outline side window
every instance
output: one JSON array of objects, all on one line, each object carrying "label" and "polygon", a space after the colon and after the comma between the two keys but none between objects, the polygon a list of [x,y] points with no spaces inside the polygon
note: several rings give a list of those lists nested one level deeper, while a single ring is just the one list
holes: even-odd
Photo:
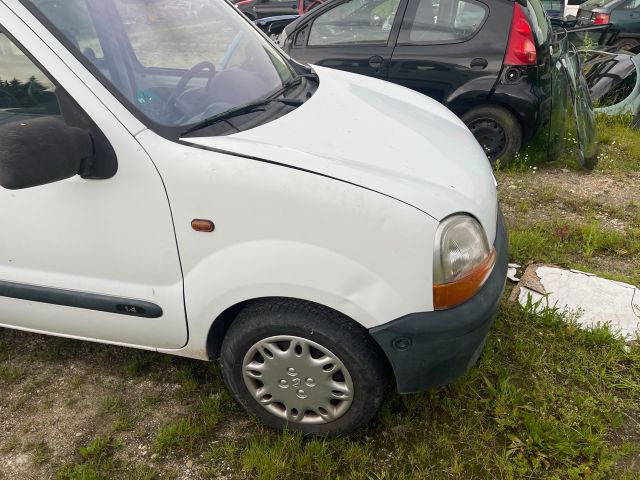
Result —
[{"label": "side window", "polygon": [[53,84],[43,73],[4,33],[0,32],[0,124],[15,122],[43,116],[60,116],[60,109]]},{"label": "side window", "polygon": [[311,27],[308,43],[309,46],[322,46],[352,44],[387,44],[398,6],[400,0],[349,0],[326,12],[317,17]]},{"label": "side window", "polygon": [[[85,131],[89,141],[77,144],[88,155],[82,158],[92,158],[92,162],[82,165],[82,169],[78,172],[82,177],[95,179],[112,177],[116,173],[118,164],[116,154],[107,138],[92,120],[63,88],[58,86],[32,61],[30,57],[3,32],[0,25],[0,126],[15,127],[12,123],[36,121],[41,124],[41,118],[53,118],[58,121],[46,123],[78,128]],[[39,172],[35,172],[30,181],[37,177]],[[42,184],[33,182],[30,186]],[[42,140],[39,147],[41,152]],[[34,153],[34,159],[38,156]]]},{"label": "side window", "polygon": [[439,43],[451,43],[463,41],[474,35],[481,27],[487,15],[487,10],[485,6],[472,0],[416,0],[410,4],[404,19],[398,43],[408,44]]}]

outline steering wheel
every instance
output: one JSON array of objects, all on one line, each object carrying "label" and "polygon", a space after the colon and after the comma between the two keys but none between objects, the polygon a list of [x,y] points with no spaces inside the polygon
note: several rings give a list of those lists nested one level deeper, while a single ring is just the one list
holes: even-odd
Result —
[{"label": "steering wheel", "polygon": [[190,68],[182,77],[176,85],[167,100],[166,106],[175,108],[177,99],[184,93],[189,82],[201,72],[205,70],[209,70],[209,74],[206,87],[208,89],[216,72],[216,69],[214,64],[208,61],[203,61]]}]

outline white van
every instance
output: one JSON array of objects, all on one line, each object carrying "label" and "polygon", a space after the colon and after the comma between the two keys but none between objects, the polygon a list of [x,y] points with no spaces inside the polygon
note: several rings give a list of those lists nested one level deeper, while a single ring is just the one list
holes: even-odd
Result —
[{"label": "white van", "polygon": [[508,247],[491,169],[481,148],[461,121],[438,103],[405,88],[369,78],[318,67],[308,68],[292,61],[225,0],[0,0],[0,273],[0,323],[3,327],[134,347],[207,360],[220,358],[226,382],[239,403],[270,426],[320,434],[348,432],[370,420],[380,405],[388,373],[394,375],[398,391],[406,393],[446,384],[467,371],[478,359],[503,293]]}]

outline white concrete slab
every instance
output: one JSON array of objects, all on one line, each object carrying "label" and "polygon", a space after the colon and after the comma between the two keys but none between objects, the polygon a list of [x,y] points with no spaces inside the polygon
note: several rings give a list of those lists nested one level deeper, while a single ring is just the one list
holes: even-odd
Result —
[{"label": "white concrete slab", "polygon": [[521,305],[526,305],[529,295],[534,302],[540,301],[539,309],[556,306],[560,311],[569,311],[577,314],[576,320],[579,325],[586,328],[609,323],[612,332],[616,333],[628,340],[635,340],[640,330],[640,289],[632,285],[602,278],[589,273],[545,265],[531,265],[527,269],[513,295]]}]

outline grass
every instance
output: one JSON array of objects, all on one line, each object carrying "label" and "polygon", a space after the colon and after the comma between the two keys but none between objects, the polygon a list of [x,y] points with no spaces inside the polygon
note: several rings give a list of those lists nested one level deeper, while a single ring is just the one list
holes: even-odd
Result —
[{"label": "grass", "polygon": [[634,263],[640,261],[640,228],[632,227],[619,231],[602,226],[598,220],[592,220],[585,222],[574,222],[556,218],[551,220],[526,223],[522,225],[515,224],[509,228],[511,256],[516,260],[525,261],[532,259],[539,261],[552,261],[563,263],[573,258],[587,261],[597,254],[612,255],[622,258],[628,258]]},{"label": "grass", "polygon": [[15,383],[21,380],[24,376],[24,371],[19,368],[13,368],[7,365],[0,365],[0,382],[11,383]]},{"label": "grass", "polygon": [[212,472],[221,463],[230,464],[236,478],[283,479],[306,478],[563,478],[624,479],[638,478],[636,473],[619,471],[616,465],[625,458],[640,455],[640,436],[627,441],[620,430],[627,419],[640,420],[640,349],[628,350],[604,328],[585,332],[551,309],[538,316],[530,309],[504,304],[479,366],[455,384],[438,390],[404,397],[391,394],[384,405],[377,424],[355,435],[334,439],[307,439],[297,434],[268,432],[260,429],[247,439],[216,444],[206,454]]},{"label": "grass", "polygon": [[45,440],[41,440],[31,446],[32,452],[32,457],[33,461],[37,464],[42,464],[46,462],[50,459],[52,450],[46,442]]},{"label": "grass", "polygon": [[151,480],[158,477],[156,470],[146,464],[137,462],[124,462],[115,458],[114,453],[122,445],[111,437],[96,437],[88,446],[80,448],[78,452],[80,458],[78,462],[65,464],[57,471],[56,480],[109,480],[115,477],[125,478],[132,480]]},{"label": "grass", "polygon": [[125,407],[124,401],[121,395],[117,395],[108,397],[102,400],[100,407],[101,413],[121,413],[124,411]]},{"label": "grass", "polygon": [[[239,410],[223,386],[219,366],[151,353],[35,336],[32,348],[0,337],[0,407],[9,407],[10,415],[22,418],[9,437],[0,441],[0,459],[27,453],[32,460],[33,478],[55,476],[61,480],[183,478],[268,479],[440,479],[631,480],[640,478],[640,344],[627,346],[603,326],[584,331],[576,325],[575,316],[548,309],[536,314],[534,304],[523,307],[509,303],[505,298],[478,366],[452,385],[419,394],[399,396],[390,388],[377,419],[361,431],[338,438],[308,438],[288,432],[271,432]],[[610,202],[606,195],[586,198],[548,181],[546,173],[561,174],[560,167],[579,180],[604,178],[622,181],[640,171],[640,132],[629,130],[627,118],[598,117],[602,160],[593,173],[580,173],[571,136],[568,150],[550,166],[538,145],[526,148],[513,165],[496,173],[508,222],[512,260],[522,263],[549,262],[588,271],[640,285],[640,191],[623,202]],[[31,433],[34,419],[51,407],[63,412],[92,412],[75,431],[60,423],[57,428],[67,435],[82,433],[65,455],[53,454],[62,446],[40,432]],[[67,379],[59,391],[43,379]],[[54,372],[55,376],[40,377],[39,368]]]},{"label": "grass", "polygon": [[602,171],[640,171],[640,131],[629,128],[632,118],[631,116],[613,116],[599,115],[597,119],[598,121],[598,140],[601,146],[601,152],[599,158],[599,165],[597,170]]},{"label": "grass", "polygon": [[310,477],[315,478],[473,478],[602,478],[635,478],[633,473],[616,472],[615,463],[624,457],[640,454],[638,438],[633,443],[622,440],[614,446],[610,443],[628,415],[640,419],[640,407],[636,404],[630,413],[624,409],[640,397],[640,350],[626,352],[624,346],[604,329],[586,332],[567,322],[555,311],[547,311],[541,317],[519,307],[504,304],[479,367],[454,385],[434,391],[405,397],[391,396],[384,405],[379,422],[372,430],[353,437],[333,440],[305,439],[298,435],[261,433],[234,448],[227,448],[237,468],[245,474],[265,479]]},{"label": "grass", "polygon": [[[509,240],[512,259],[522,264],[534,261],[542,263],[552,263],[570,268],[590,271],[605,277],[633,284],[640,285],[640,227],[630,227],[622,231],[614,230],[604,227],[599,222],[594,220],[583,223],[566,221],[561,219],[513,225],[509,230]],[[608,270],[602,271],[602,263],[613,256],[618,265],[606,265]]]},{"label": "grass", "polygon": [[215,395],[202,396],[187,417],[169,423],[160,428],[156,433],[153,445],[154,450],[161,454],[165,454],[175,451],[192,452],[207,440],[232,403],[231,399],[225,391]]},{"label": "grass", "polygon": [[15,436],[11,436],[5,440],[1,443],[0,444],[0,453],[7,453],[11,452],[17,448],[18,444],[18,440]]},{"label": "grass", "polygon": [[[630,128],[632,116],[609,116],[599,113],[596,117],[597,127],[597,137],[600,147],[596,172],[616,173],[634,171],[640,171],[640,132]],[[512,162],[503,170],[508,173],[532,172],[551,164],[559,168],[566,168],[572,170],[581,170],[578,160],[577,140],[574,132],[570,127],[566,133],[564,149],[560,153],[548,155],[544,135],[538,135],[527,145],[523,147]]]}]

